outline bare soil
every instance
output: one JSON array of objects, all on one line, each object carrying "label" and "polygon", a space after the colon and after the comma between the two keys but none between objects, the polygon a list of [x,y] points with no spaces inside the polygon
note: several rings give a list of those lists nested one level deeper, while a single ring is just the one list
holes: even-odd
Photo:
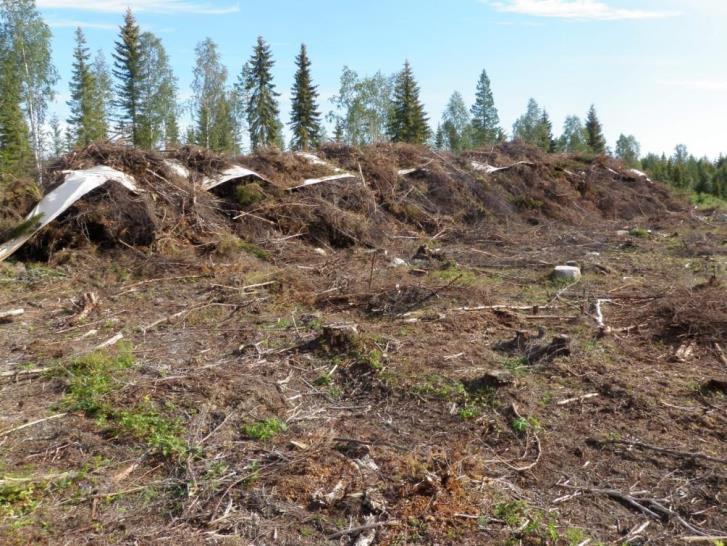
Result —
[{"label": "bare soil", "polygon": [[[192,213],[201,201],[185,198],[188,186],[164,172],[168,202],[149,201],[152,240],[127,240],[128,231],[109,229],[99,236],[68,237],[94,209],[96,225],[127,225],[96,208],[114,202],[113,189],[89,197],[13,261],[0,265],[0,312],[21,307],[25,313],[0,325],[0,543],[7,544],[230,544],[280,545],[682,544],[686,538],[727,535],[727,343],[726,300],[727,226],[715,216],[697,215],[660,185],[625,176],[623,168],[605,161],[543,156],[529,149],[504,148],[477,157],[499,166],[523,159],[534,163],[492,175],[473,175],[467,161],[405,146],[357,150],[333,147],[323,154],[346,170],[363,173],[364,185],[284,191],[318,170],[297,169],[299,159],[266,152],[255,163],[279,188],[264,188],[265,199],[242,207],[228,190],[202,203],[208,212]],[[570,261],[580,265],[584,277],[569,285],[551,280],[552,268]],[[216,159],[188,149],[189,165],[211,170]],[[396,169],[428,163],[426,173],[397,178]],[[112,155],[120,166],[162,167]],[[119,333],[124,338],[96,351]]]}]

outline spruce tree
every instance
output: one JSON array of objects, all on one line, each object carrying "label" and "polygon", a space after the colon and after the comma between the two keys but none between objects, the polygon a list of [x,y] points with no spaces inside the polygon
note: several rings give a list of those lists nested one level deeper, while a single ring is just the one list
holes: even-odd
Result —
[{"label": "spruce tree", "polygon": [[90,53],[86,45],[85,37],[80,27],[75,32],[76,44],[73,55],[74,59],[71,80],[69,85],[71,98],[68,104],[70,111],[70,116],[67,121],[75,136],[75,143],[84,148],[92,142],[105,136],[103,132],[104,123],[102,116],[103,111],[99,108],[97,87],[97,83],[92,70]]},{"label": "spruce tree", "polygon": [[51,153],[54,158],[60,157],[65,152],[65,143],[63,137],[63,133],[60,126],[60,119],[54,114],[49,121],[51,145]]},{"label": "spruce tree", "polygon": [[537,132],[537,144],[543,151],[551,153],[555,151],[556,145],[553,135],[552,128],[552,123],[546,110],[543,109],[538,125]]},{"label": "spruce tree", "polygon": [[11,56],[3,54],[0,58],[0,172],[12,174],[16,176],[27,174],[31,167],[33,159],[29,138],[29,130],[22,109],[22,99],[21,80],[19,76],[17,64]]},{"label": "spruce tree", "polygon": [[495,107],[490,81],[484,69],[478,81],[476,91],[475,102],[471,109],[474,138],[474,146],[481,146],[498,142],[502,132],[499,125],[499,117],[497,109]]},{"label": "spruce tree", "polygon": [[597,116],[596,110],[594,105],[592,105],[588,113],[585,127],[586,131],[586,143],[592,152],[598,154],[604,154],[606,151],[606,143],[601,124]]},{"label": "spruce tree", "polygon": [[250,70],[246,87],[249,97],[247,108],[247,115],[252,149],[279,144],[282,137],[282,126],[279,120],[279,112],[277,100],[279,93],[275,91],[271,70],[274,65],[271,51],[269,46],[262,37],[258,37],[252,56],[249,62]]},{"label": "spruce tree", "polygon": [[306,47],[303,43],[296,59],[297,70],[292,91],[292,108],[290,126],[293,134],[290,147],[295,150],[307,150],[319,144],[321,135],[320,114],[317,103],[318,92],[311,79],[310,69],[311,63],[308,57]]},{"label": "spruce tree", "polygon": [[405,142],[415,144],[423,144],[429,139],[430,129],[428,125],[428,119],[419,98],[419,88],[415,80],[411,66],[407,59],[402,71],[398,74],[394,87],[392,111],[388,129],[391,140],[395,142]]},{"label": "spruce tree", "polygon": [[129,9],[125,13],[124,24],[120,29],[119,40],[115,43],[113,76],[117,79],[116,92],[117,98],[115,104],[119,111],[119,129],[127,135],[133,145],[139,145],[141,141],[141,134],[139,123],[141,88],[140,80],[141,56],[140,30],[131,10]]}]

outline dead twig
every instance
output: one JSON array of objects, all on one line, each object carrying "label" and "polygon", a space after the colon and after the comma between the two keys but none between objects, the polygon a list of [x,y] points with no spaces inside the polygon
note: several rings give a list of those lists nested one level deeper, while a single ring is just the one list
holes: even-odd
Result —
[{"label": "dead twig", "polygon": [[327,537],[328,540],[334,540],[348,535],[357,534],[367,530],[388,526],[396,526],[401,523],[397,520],[390,520],[392,521],[378,522],[372,523],[356,527],[346,530],[335,533]]},{"label": "dead twig", "polygon": [[727,464],[727,459],[725,459],[714,457],[697,452],[691,452],[681,451],[669,448],[665,448],[643,443],[638,441],[616,440],[610,440],[604,443],[624,445],[641,448],[661,453],[663,453],[688,458],[697,458],[723,464]]},{"label": "dead twig", "polygon": [[68,413],[59,413],[46,418],[40,419],[24,424],[20,426],[9,429],[5,431],[0,432],[0,437],[3,437],[17,431],[48,421],[64,417]]}]

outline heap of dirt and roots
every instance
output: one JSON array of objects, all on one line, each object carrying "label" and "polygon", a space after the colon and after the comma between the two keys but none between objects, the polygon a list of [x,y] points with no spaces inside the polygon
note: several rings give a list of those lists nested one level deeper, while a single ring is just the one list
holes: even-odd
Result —
[{"label": "heap of dirt and roots", "polygon": [[[62,180],[62,171],[107,165],[133,176],[142,191],[135,195],[116,183],[107,184],[83,198],[37,236],[24,251],[35,257],[46,257],[56,250],[89,242],[101,247],[149,247],[162,252],[166,244],[210,248],[210,241],[234,234],[257,243],[272,238],[295,237],[314,245],[342,248],[358,245],[377,247],[386,235],[423,233],[433,235],[444,230],[464,241],[503,224],[535,225],[555,221],[576,226],[604,220],[663,217],[686,210],[685,205],[674,199],[665,186],[647,180],[611,159],[545,154],[519,143],[504,144],[485,151],[473,151],[458,155],[431,150],[422,146],[383,144],[359,148],[333,144],[325,145],[318,153],[329,165],[317,163],[304,156],[267,149],[240,158],[226,158],[195,147],[186,147],[166,155],[101,142],[63,156],[49,168],[47,192]],[[241,179],[206,192],[198,184],[203,177],[215,175],[235,163],[259,172],[267,180]],[[352,174],[351,178],[297,188],[304,180],[344,172]],[[188,179],[169,166],[171,158],[191,171]],[[488,174],[476,166],[488,165],[511,168]],[[29,210],[30,202],[16,199],[14,210]],[[403,175],[401,169],[416,169]]]}]

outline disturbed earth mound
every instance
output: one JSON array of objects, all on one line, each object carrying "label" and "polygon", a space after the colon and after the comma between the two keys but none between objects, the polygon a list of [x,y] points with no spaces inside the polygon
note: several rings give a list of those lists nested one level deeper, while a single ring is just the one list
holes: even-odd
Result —
[{"label": "disturbed earth mound", "polygon": [[[140,190],[134,192],[113,181],[97,188],[73,203],[61,216],[32,239],[21,255],[47,259],[54,250],[89,242],[101,247],[150,247],[162,241],[175,246],[194,245],[205,250],[224,232],[246,239],[297,237],[312,244],[337,248],[380,245],[383,237],[419,233],[434,235],[446,229],[466,239],[497,228],[503,224],[537,225],[554,221],[583,226],[602,220],[662,216],[686,210],[661,184],[652,182],[641,173],[625,169],[612,159],[545,155],[532,148],[511,142],[486,151],[454,155],[415,146],[384,144],[362,148],[329,144],[318,155],[286,153],[264,149],[250,156],[227,158],[190,146],[166,155],[107,144],[96,144],[64,156],[49,168],[46,193],[60,187],[67,171],[78,171],[102,165],[131,176]],[[10,211],[29,210],[28,194],[11,187],[3,197]],[[5,218],[5,224],[19,226],[21,218]],[[6,239],[14,234],[13,228],[5,228]]]}]

